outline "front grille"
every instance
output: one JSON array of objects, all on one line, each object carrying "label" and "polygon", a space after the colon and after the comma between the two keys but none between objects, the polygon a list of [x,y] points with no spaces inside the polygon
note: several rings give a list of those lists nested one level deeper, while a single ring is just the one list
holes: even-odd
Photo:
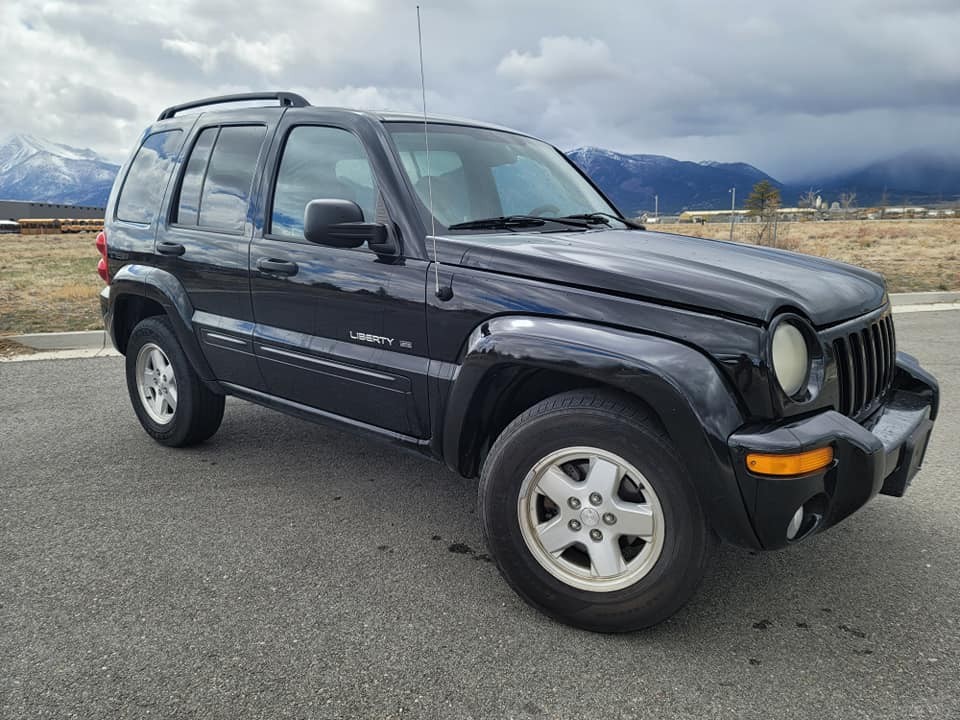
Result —
[{"label": "front grille", "polygon": [[850,417],[857,417],[872,409],[885,394],[891,385],[895,370],[896,344],[892,318],[889,313],[867,325],[843,334],[832,341],[836,363],[839,388],[839,411]]}]

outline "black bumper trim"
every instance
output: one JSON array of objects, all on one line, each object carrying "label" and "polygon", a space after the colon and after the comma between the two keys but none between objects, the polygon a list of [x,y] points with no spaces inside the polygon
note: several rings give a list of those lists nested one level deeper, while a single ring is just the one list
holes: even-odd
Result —
[{"label": "black bumper trim", "polygon": [[[829,411],[783,424],[746,427],[729,438],[731,457],[753,526],[763,547],[771,549],[787,545],[786,527],[797,509],[803,504],[806,516],[798,539],[831,526],[854,512],[879,493],[901,497],[920,468],[938,408],[939,389],[935,379],[920,368],[913,357],[899,353],[895,381],[882,405],[861,424],[835,411]],[[835,457],[833,464],[823,470],[801,476],[777,478],[754,475],[746,469],[745,459],[748,452],[793,453],[828,446],[833,446]]]}]

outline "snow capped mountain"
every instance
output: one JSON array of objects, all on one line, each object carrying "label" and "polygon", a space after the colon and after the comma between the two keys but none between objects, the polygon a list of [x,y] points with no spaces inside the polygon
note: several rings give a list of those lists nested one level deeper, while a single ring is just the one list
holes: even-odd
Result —
[{"label": "snow capped mountain", "polygon": [[115,176],[119,167],[88,149],[79,149],[26,135],[14,135],[0,145],[0,199],[37,201],[64,204],[103,206],[106,202]]},{"label": "snow capped mountain", "polygon": [[779,186],[778,182],[758,169],[746,163],[695,162],[683,161],[660,155],[628,155],[593,147],[577,148],[567,153],[571,160],[590,176],[622,211],[630,215],[638,215],[644,211],[654,209],[654,196],[658,196],[660,212],[676,213],[686,208],[719,209],[730,207],[730,187],[737,187],[743,199],[758,180],[767,179]]},{"label": "snow capped mountain", "polygon": [[[584,170],[624,213],[634,216],[654,209],[655,195],[659,198],[659,212],[671,214],[687,209],[729,209],[731,187],[736,187],[739,208],[757,181],[768,179],[781,189],[784,204],[794,203],[810,187],[821,189],[825,200],[833,199],[841,192],[855,191],[861,208],[884,200],[919,204],[960,198],[960,156],[948,153],[910,152],[849,173],[785,186],[749,163],[687,162],[661,155],[620,153],[597,147],[580,147],[567,153],[571,160]],[[26,135],[15,135],[0,142],[0,199],[23,200],[104,207],[119,167],[91,150],[77,148]],[[529,191],[521,182],[514,190],[520,196]]]}]

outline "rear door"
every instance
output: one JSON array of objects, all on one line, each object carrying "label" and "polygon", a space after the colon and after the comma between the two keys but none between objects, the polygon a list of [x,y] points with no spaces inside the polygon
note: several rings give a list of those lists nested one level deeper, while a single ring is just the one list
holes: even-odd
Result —
[{"label": "rear door", "polygon": [[166,224],[158,234],[156,245],[158,265],[176,276],[186,291],[194,310],[193,323],[204,352],[218,380],[262,390],[264,386],[252,349],[253,314],[249,290],[248,250],[252,229],[249,214],[252,191],[260,176],[262,160],[281,111],[274,109],[245,111],[243,122],[237,122],[235,113],[205,113],[197,123],[171,199]]},{"label": "rear door", "polygon": [[360,205],[366,220],[390,223],[383,194],[381,149],[366,143],[350,128],[335,121],[323,125],[316,115],[290,111],[286,114],[274,142],[263,187],[263,231],[254,233],[250,255],[256,354],[270,394],[319,410],[408,436],[427,437],[427,350],[425,323],[426,261],[409,258],[382,258],[366,247],[336,248],[310,243],[303,236],[303,212],[308,201],[320,198],[348,199]]}]

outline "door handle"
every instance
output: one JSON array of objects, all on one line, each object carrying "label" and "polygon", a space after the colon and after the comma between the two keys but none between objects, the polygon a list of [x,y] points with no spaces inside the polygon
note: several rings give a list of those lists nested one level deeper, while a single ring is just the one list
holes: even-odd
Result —
[{"label": "door handle", "polygon": [[299,269],[296,263],[289,261],[265,258],[260,258],[257,262],[257,267],[261,272],[270,274],[290,276],[295,275]]},{"label": "door handle", "polygon": [[161,242],[157,244],[157,252],[161,254],[175,256],[179,256],[185,254],[185,248],[182,244],[170,242]]}]

